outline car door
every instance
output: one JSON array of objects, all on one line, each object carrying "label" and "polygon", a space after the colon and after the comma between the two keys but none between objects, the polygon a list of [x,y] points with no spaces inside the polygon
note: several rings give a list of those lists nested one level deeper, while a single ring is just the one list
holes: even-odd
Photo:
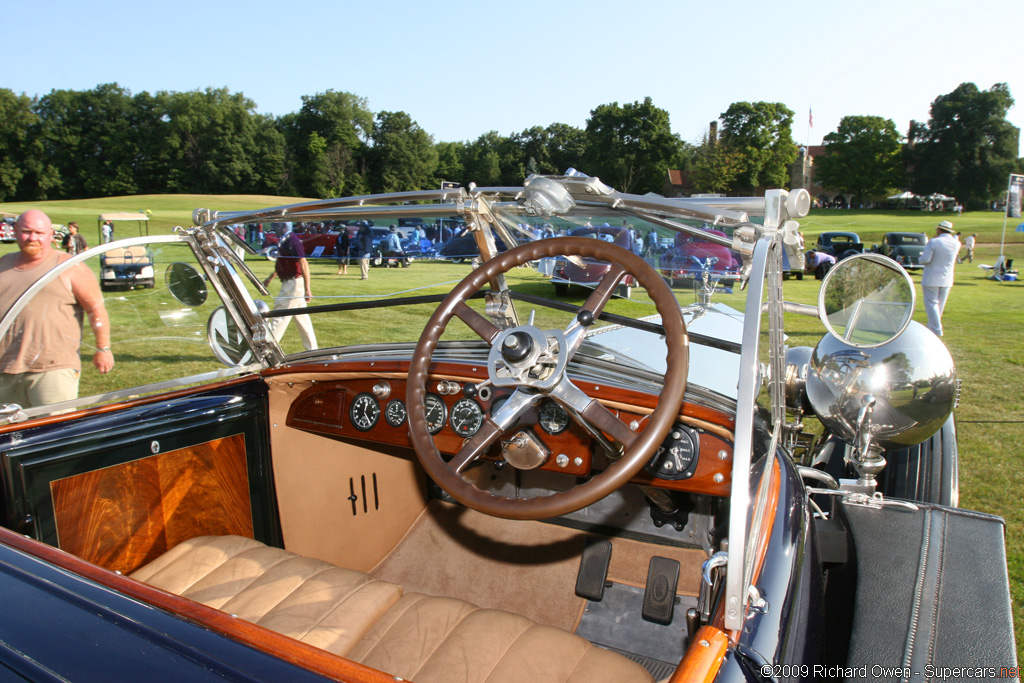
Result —
[{"label": "car door", "polygon": [[[1,339],[21,315],[39,305],[38,294],[71,268],[87,268],[103,285],[103,304],[109,318],[110,343],[116,364],[104,375],[91,364],[96,343],[86,323],[80,349],[81,369],[78,398],[50,405],[20,406],[4,401],[0,421],[0,524],[107,568],[128,573],[185,538],[205,534],[239,534],[277,545],[281,541],[272,489],[268,432],[267,388],[258,373],[277,352],[275,343],[256,344],[261,324],[253,302],[245,297],[241,279],[246,267],[230,255],[227,244],[218,236],[195,234],[129,239],[94,248],[58,266],[30,287],[0,320]],[[146,278],[104,278],[104,264],[140,249],[149,256]]]}]

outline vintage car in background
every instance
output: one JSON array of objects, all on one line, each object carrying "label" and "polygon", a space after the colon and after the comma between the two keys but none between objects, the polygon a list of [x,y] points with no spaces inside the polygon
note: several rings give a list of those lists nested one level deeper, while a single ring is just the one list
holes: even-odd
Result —
[{"label": "vintage car in background", "polygon": [[16,238],[14,226],[15,218],[3,217],[0,220],[0,242],[8,243],[16,241]]},{"label": "vintage car in background", "polygon": [[[571,258],[560,255],[555,259],[550,280],[557,295],[564,296],[569,292],[570,285],[574,285],[591,288],[604,281],[611,270],[611,264],[601,259],[582,257]],[[616,245],[631,252],[633,245],[633,233],[629,227],[614,227],[606,223],[597,226],[587,225],[574,228],[568,231],[568,236],[593,239]],[[618,286],[618,294],[625,298],[629,298],[636,279],[627,273]]]},{"label": "vintage car in background", "polygon": [[837,262],[847,257],[864,252],[864,245],[857,233],[844,231],[827,231],[818,235],[814,249],[818,251],[823,251],[835,257]]},{"label": "vintage car in background", "polygon": [[[655,681],[944,680],[955,670],[993,679],[1016,666],[1002,519],[957,508],[956,370],[940,339],[911,320],[915,290],[904,268],[880,254],[844,258],[822,282],[816,305],[786,299],[781,245],[809,210],[808,193],[768,190],[763,197],[676,199],[622,193],[578,172],[528,177],[522,187],[475,187],[335,199],[240,211],[196,210],[193,227],[171,235],[128,239],[87,250],[43,276],[0,319],[0,340],[41,290],[69,269],[136,246],[149,247],[163,270],[154,288],[106,298],[116,368],[105,376],[83,362],[79,398],[52,405],[0,407],[0,673],[8,680],[342,681],[651,683]],[[395,288],[391,278],[320,278],[309,308],[271,310],[262,281],[274,264],[238,257],[231,225],[266,220],[314,221],[452,216],[472,225],[481,260],[475,269],[435,259],[408,271],[417,286]],[[741,255],[744,287],[693,294],[671,289],[656,269],[591,226],[625,222],[640,230],[678,233],[724,245]],[[527,266],[547,258],[606,264],[577,303],[552,298],[546,276]],[[278,342],[268,322],[309,313],[322,348],[305,352],[291,329]],[[518,243],[513,226],[538,220],[583,228],[580,235]],[[634,282],[631,299],[615,295],[628,277]],[[719,226],[730,238],[706,233],[704,223]],[[789,347],[796,333],[814,345]]]},{"label": "vintage car in background", "polygon": [[924,233],[900,232],[890,232],[883,235],[881,243],[873,247],[873,251],[891,258],[899,263],[907,270],[914,270],[923,268],[919,261],[921,255],[928,241],[928,236]]},{"label": "vintage car in background", "polygon": [[[476,239],[470,234],[462,234],[453,236],[442,244],[436,251],[438,257],[455,263],[460,263],[472,261],[480,257],[480,250]],[[500,253],[508,250],[505,244],[499,237],[495,241],[496,250]]]},{"label": "vintage car in background", "polygon": [[[674,286],[677,280],[698,280],[703,278],[705,273],[709,273],[711,278],[727,287],[731,287],[739,280],[742,263],[739,255],[720,242],[716,243],[684,234],[676,234],[674,242],[674,246],[660,257],[659,265],[661,274]],[[705,227],[706,233],[715,235],[725,241],[727,237],[725,232]]]}]

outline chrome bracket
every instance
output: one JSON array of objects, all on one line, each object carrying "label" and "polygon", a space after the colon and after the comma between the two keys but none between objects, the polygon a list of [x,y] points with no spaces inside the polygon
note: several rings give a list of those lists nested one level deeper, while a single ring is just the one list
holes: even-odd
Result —
[{"label": "chrome bracket", "polygon": [[27,420],[27,416],[20,405],[16,404],[2,404],[0,407],[0,419],[5,419],[7,424],[14,424],[23,422]]}]

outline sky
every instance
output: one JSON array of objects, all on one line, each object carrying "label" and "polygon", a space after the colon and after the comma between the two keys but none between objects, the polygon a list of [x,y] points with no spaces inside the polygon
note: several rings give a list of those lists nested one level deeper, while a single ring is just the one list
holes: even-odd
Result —
[{"label": "sky", "polygon": [[472,140],[491,130],[507,136],[535,126],[563,123],[583,128],[592,110],[601,104],[638,102],[647,97],[669,113],[672,130],[687,142],[697,143],[710,124],[734,102],[779,101],[794,111],[793,137],[799,144],[820,144],[847,114],[888,117],[905,136],[911,120],[927,121],[932,100],[969,81],[983,90],[1003,81],[1018,102],[1008,113],[1009,122],[1024,129],[1024,3],[1019,0],[810,2],[597,0],[427,3],[402,0],[286,0],[141,2],[137,0],[7,1],[0,8],[6,39],[0,55],[0,87],[37,97],[56,89],[87,90],[114,82],[134,93],[224,88],[252,99],[258,112],[277,116],[300,110],[303,97],[334,89],[362,97],[371,111],[404,111],[437,142]]}]

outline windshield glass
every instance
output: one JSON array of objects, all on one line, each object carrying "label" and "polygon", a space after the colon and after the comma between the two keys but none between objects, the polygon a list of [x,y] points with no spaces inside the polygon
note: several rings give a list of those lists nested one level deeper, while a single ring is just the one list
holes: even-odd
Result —
[{"label": "windshield glass", "polygon": [[[309,273],[309,329],[301,317],[285,316],[274,323],[285,355],[299,357],[308,351],[416,341],[439,300],[470,272],[480,258],[479,233],[443,205],[424,204],[416,215],[417,206],[402,206],[402,217],[382,216],[381,209],[345,210],[345,217],[284,224],[237,225],[237,234],[272,233],[272,258],[250,257],[245,262],[261,282],[270,278],[266,295],[249,283],[249,295],[277,310],[306,299],[301,270],[294,242],[299,242]],[[736,383],[734,369],[741,333],[744,296],[737,283],[743,262],[738,253],[705,237],[731,243],[731,228],[712,228],[701,221],[672,218],[674,225],[691,227],[695,234],[684,233],[666,224],[607,207],[577,207],[561,215],[538,218],[513,201],[493,204],[493,248],[498,254],[517,244],[572,235],[601,240],[636,253],[666,280],[683,310],[692,336],[691,348],[704,346],[704,339],[725,340],[732,346],[709,347],[703,361],[691,363],[690,382],[735,399]],[[607,272],[609,264],[593,259],[567,258],[557,254],[526,264],[505,274],[505,283],[512,294],[516,314],[524,324],[531,315],[545,329],[565,329],[582,303]],[[650,297],[628,277],[592,329],[590,349],[581,353],[584,358],[609,360],[645,370],[658,382],[665,369],[665,349],[656,328],[634,329],[617,316],[658,325],[659,317]],[[459,323],[449,326],[442,340],[482,343],[473,331]],[[487,305],[482,295],[468,304],[482,313]]]},{"label": "windshield glass", "polygon": [[[219,331],[210,323],[216,310],[227,310],[188,243],[173,236],[149,238],[135,238],[89,250],[32,283],[21,299],[17,296],[3,318],[2,350],[5,362],[19,362],[29,368],[54,366],[67,371],[72,381],[59,393],[40,394],[14,389],[3,398],[24,408],[30,417],[143,395],[238,372],[228,367],[212,352],[209,337]],[[73,295],[65,284],[73,277],[92,284],[88,288],[76,287]]]}]

